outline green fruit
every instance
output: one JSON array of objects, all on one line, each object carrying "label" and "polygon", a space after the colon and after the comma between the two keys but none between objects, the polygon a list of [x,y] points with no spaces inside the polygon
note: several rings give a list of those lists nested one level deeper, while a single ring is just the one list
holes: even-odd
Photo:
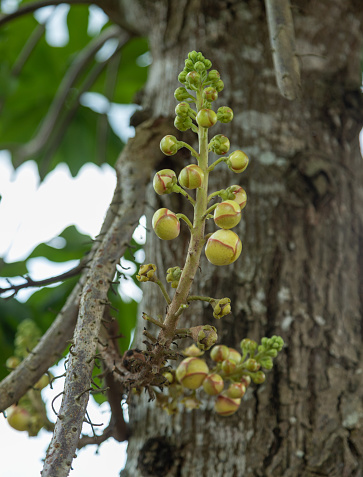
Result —
[{"label": "green fruit", "polygon": [[30,413],[26,410],[20,406],[12,405],[6,412],[7,416],[7,420],[9,425],[16,430],[21,431],[26,431],[30,429],[32,419]]}]

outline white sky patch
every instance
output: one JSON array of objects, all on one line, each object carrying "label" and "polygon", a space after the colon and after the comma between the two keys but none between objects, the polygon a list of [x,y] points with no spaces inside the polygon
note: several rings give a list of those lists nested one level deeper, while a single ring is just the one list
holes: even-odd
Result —
[{"label": "white sky patch", "polygon": [[102,28],[108,21],[109,20],[107,15],[98,7],[94,5],[90,5],[89,10],[88,34],[88,35],[92,36],[96,36],[100,33]]},{"label": "white sky patch", "polygon": [[130,118],[135,111],[141,107],[134,104],[126,104],[124,105],[113,103],[112,102],[108,116],[109,121],[111,126],[115,133],[121,138],[123,142],[126,142],[128,138],[133,137],[135,133],[134,127],[130,126]]},{"label": "white sky patch", "polygon": [[48,6],[35,11],[34,16],[40,24],[46,23],[46,32],[45,34],[47,43],[51,46],[56,47],[62,47],[69,43],[69,34],[67,24],[67,16],[70,9],[70,5],[62,4],[56,7]]}]

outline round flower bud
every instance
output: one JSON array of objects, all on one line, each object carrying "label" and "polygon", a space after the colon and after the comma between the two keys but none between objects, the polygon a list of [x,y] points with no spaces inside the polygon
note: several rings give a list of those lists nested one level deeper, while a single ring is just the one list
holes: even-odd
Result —
[{"label": "round flower bud", "polygon": [[213,373],[208,375],[207,376],[203,382],[203,388],[205,392],[209,395],[216,395],[220,393],[223,390],[224,386],[224,382],[222,378],[219,374]]},{"label": "round flower bud", "polygon": [[189,330],[191,336],[197,344],[198,348],[204,351],[210,349],[216,342],[218,338],[217,332],[216,328],[210,325],[198,325],[200,326],[191,327]]},{"label": "round flower bud", "polygon": [[193,70],[194,66],[194,61],[189,58],[185,60],[185,68],[190,71]]},{"label": "round flower bud", "polygon": [[190,117],[182,118],[179,116],[177,116],[174,121],[174,125],[178,130],[182,131],[186,131],[191,128],[192,124],[192,120]]},{"label": "round flower bud", "polygon": [[200,75],[204,70],[205,72],[205,66],[204,62],[200,61],[198,61],[194,64],[194,68]]},{"label": "round flower bud", "polygon": [[210,128],[211,127],[215,124],[217,120],[217,116],[215,112],[213,110],[209,109],[201,109],[198,113],[196,117],[196,120],[199,126],[206,128]]},{"label": "round flower bud", "polygon": [[229,375],[233,373],[235,371],[236,367],[236,362],[233,360],[228,358],[222,362],[222,369],[225,374]]},{"label": "round flower bud", "polygon": [[241,211],[246,205],[247,199],[247,195],[244,189],[238,185],[234,185],[229,188],[229,189],[234,196],[233,200],[239,204]]},{"label": "round flower bud", "polygon": [[229,353],[229,349],[227,346],[223,345],[217,345],[212,348],[212,349],[210,353],[210,356],[212,360],[216,362],[221,362],[228,358]]},{"label": "round flower bud", "polygon": [[188,73],[186,77],[186,80],[191,86],[198,87],[200,83],[200,76],[198,72],[196,71],[192,71]]},{"label": "round flower bud", "polygon": [[181,186],[188,189],[195,189],[201,187],[204,179],[204,174],[202,169],[198,165],[194,164],[190,164],[181,170],[178,180]]},{"label": "round flower bud", "polygon": [[53,375],[49,374],[44,374],[37,382],[34,386],[35,389],[37,390],[41,390],[48,386],[51,380],[52,378],[53,380]]},{"label": "round flower bud", "polygon": [[217,226],[223,229],[230,229],[236,226],[240,222],[241,218],[241,210],[239,204],[231,200],[227,200],[218,204],[214,212],[214,221]]},{"label": "round flower bud", "polygon": [[213,264],[217,266],[221,266],[230,264],[237,260],[241,253],[242,249],[242,243],[237,234],[229,230],[220,229],[211,235],[207,242],[205,249],[205,253],[208,260]]},{"label": "round flower bud", "polygon": [[210,69],[212,65],[212,62],[209,60],[208,59],[204,59],[204,64],[206,69]]},{"label": "round flower bud", "polygon": [[242,356],[241,355],[237,350],[233,348],[229,348],[229,352],[228,359],[232,359],[233,360],[238,364],[242,360]]},{"label": "round flower bud", "polygon": [[217,135],[212,139],[211,144],[211,150],[215,153],[219,155],[222,155],[229,151],[230,147],[230,142],[228,138],[226,136],[222,135]]},{"label": "round flower bud", "polygon": [[258,372],[252,374],[252,379],[255,384],[261,384],[265,381],[266,377],[264,373],[262,371],[258,371]]},{"label": "round flower bud", "polygon": [[177,152],[179,148],[178,145],[178,141],[175,136],[170,135],[166,135],[161,141],[160,144],[160,148],[162,152],[166,155],[173,155]]},{"label": "round flower bud", "polygon": [[217,414],[227,417],[235,413],[238,409],[240,405],[241,401],[241,399],[235,399],[231,398],[224,392],[223,391],[216,399],[214,409]]},{"label": "round flower bud", "polygon": [[246,388],[243,383],[239,382],[240,383],[235,382],[237,383],[231,383],[226,392],[227,396],[234,399],[242,398],[246,392]]},{"label": "round flower bud", "polygon": [[19,358],[15,356],[11,356],[8,358],[7,359],[5,364],[8,369],[11,370],[15,369],[20,363],[21,362],[20,358]]},{"label": "round flower bud", "polygon": [[188,53],[188,58],[194,63],[196,60],[197,62],[197,57],[198,53],[194,50]]},{"label": "round flower bud", "polygon": [[207,87],[204,91],[204,95],[207,101],[211,102],[217,100],[218,96],[218,93],[215,88],[211,87]]},{"label": "round flower bud", "polygon": [[169,372],[164,372],[163,375],[165,379],[169,382],[169,384],[173,383],[174,379],[173,374]]},{"label": "round flower bud", "polygon": [[217,113],[217,119],[222,123],[229,123],[233,118],[233,112],[231,108],[227,107],[219,107]]},{"label": "round flower bud", "polygon": [[175,99],[179,101],[183,101],[188,98],[190,97],[190,95],[186,89],[185,87],[180,87],[175,90],[174,95]]},{"label": "round flower bud", "polygon": [[169,169],[163,169],[155,174],[153,181],[153,186],[156,193],[160,195],[168,194],[172,192],[173,185],[177,183],[176,175],[174,171]]},{"label": "round flower bud", "polygon": [[179,220],[175,214],[171,211],[166,208],[161,208],[155,212],[152,221],[152,226],[156,234],[160,239],[165,240],[171,240],[175,238],[179,235],[180,231],[180,224]]},{"label": "round flower bud", "polygon": [[230,303],[231,301],[228,297],[218,300],[214,307],[214,311],[213,314],[214,318],[219,319],[231,313],[231,307]]},{"label": "round flower bud", "polygon": [[244,375],[240,378],[240,382],[247,388],[251,383],[251,377],[248,375]]},{"label": "round flower bud", "polygon": [[208,74],[208,79],[209,81],[218,82],[220,79],[220,73],[216,70],[211,70]]},{"label": "round flower bud", "polygon": [[195,357],[188,357],[183,360],[179,365],[176,370],[176,377],[180,384],[185,387],[189,389],[195,389],[199,388],[202,384],[209,371],[208,367],[205,361],[199,358]]},{"label": "round flower bud", "polygon": [[192,345],[186,348],[182,351],[183,355],[189,357],[198,357],[204,354],[205,353],[194,344],[192,344]]},{"label": "round flower bud", "polygon": [[224,88],[224,82],[221,80],[219,80],[215,85],[215,87],[217,91],[217,92],[221,92]]},{"label": "round flower bud", "polygon": [[245,365],[245,367],[248,371],[253,372],[257,371],[260,369],[261,365],[254,359],[249,358],[251,359],[246,360]]},{"label": "round flower bud", "polygon": [[13,428],[18,431],[26,431],[30,429],[31,425],[32,418],[29,412],[25,409],[19,406],[13,405],[6,410],[8,424]]},{"label": "round flower bud", "polygon": [[181,102],[176,106],[175,111],[176,115],[177,115],[183,118],[187,117],[190,107],[188,103],[186,102]]},{"label": "round flower bud", "polygon": [[240,173],[244,171],[247,167],[249,162],[248,156],[244,153],[241,151],[237,150],[231,154],[226,162],[228,166],[232,171],[236,173]]},{"label": "round flower bud", "polygon": [[255,352],[258,346],[257,342],[253,340],[246,338],[241,341],[240,346],[242,351],[250,354]]},{"label": "round flower bud", "polygon": [[180,83],[185,84],[186,81],[187,71],[182,71],[178,76],[178,80]]}]

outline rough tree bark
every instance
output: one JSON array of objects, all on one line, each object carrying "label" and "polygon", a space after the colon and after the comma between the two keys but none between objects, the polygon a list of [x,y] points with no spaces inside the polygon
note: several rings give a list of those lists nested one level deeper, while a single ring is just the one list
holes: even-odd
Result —
[{"label": "rough tree bark", "polygon": [[[363,14],[360,2],[352,0],[323,2],[296,0],[293,5],[297,52],[301,69],[301,99],[290,103],[279,94],[275,81],[263,0],[227,1],[186,0],[128,1],[126,16],[130,29],[148,35],[153,61],[141,104],[155,116],[173,117],[175,80],[189,50],[202,51],[222,73],[225,86],[218,103],[232,107],[235,113],[234,122],[219,129],[230,138],[232,147],[243,149],[251,156],[250,166],[240,179],[221,166],[211,177],[211,188],[219,189],[240,181],[248,192],[248,203],[237,231],[243,242],[242,257],[229,267],[213,267],[202,257],[201,272],[195,280],[193,293],[219,297],[230,296],[234,312],[216,325],[222,342],[235,347],[244,336],[258,340],[264,335],[281,334],[287,345],[265,385],[249,390],[238,413],[230,418],[217,417],[209,408],[170,417],[150,403],[135,399],[130,407],[131,438],[129,442],[127,465],[121,476],[272,476],[276,477],[363,476],[363,376],[362,372],[363,244],[363,195],[361,191],[363,171],[357,136],[362,125],[362,110],[360,60]],[[147,262],[156,262],[161,275],[169,266],[182,266],[187,244],[187,235],[165,244],[149,233],[146,251]],[[153,287],[147,283],[142,310],[154,316],[165,311]],[[182,322],[197,324],[213,320],[210,309],[194,304]],[[151,191],[149,200],[155,208],[163,204],[178,212],[190,213],[188,205],[177,196],[161,202]],[[181,152],[175,159],[166,159],[156,169],[172,166],[178,172],[188,160]],[[115,21],[124,1],[105,8]]]}]

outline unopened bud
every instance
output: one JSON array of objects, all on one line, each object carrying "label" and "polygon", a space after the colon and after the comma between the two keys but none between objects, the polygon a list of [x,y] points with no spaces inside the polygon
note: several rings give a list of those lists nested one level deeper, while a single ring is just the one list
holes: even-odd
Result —
[{"label": "unopened bud", "polygon": [[241,362],[242,358],[241,354],[235,349],[233,348],[229,348],[229,352],[228,359],[232,359],[233,360],[238,364]]},{"label": "unopened bud", "polygon": [[179,365],[176,370],[176,377],[181,384],[185,387],[189,389],[195,389],[199,388],[202,384],[209,371],[208,367],[205,361],[199,358],[193,357],[188,357],[183,360]]},{"label": "unopened bud", "polygon": [[222,369],[225,374],[228,375],[232,374],[235,371],[236,367],[236,362],[233,360],[228,358],[222,362]]},{"label": "unopened bud", "polygon": [[228,297],[218,300],[214,307],[214,312],[213,314],[214,318],[219,319],[231,313],[231,307],[230,305],[231,301]]},{"label": "unopened bud", "polygon": [[192,120],[190,117],[182,118],[179,116],[177,116],[174,121],[174,125],[176,128],[177,129],[181,131],[186,131],[191,128],[192,124]]},{"label": "unopened bud", "polygon": [[182,71],[178,76],[178,81],[183,84],[187,83],[186,82],[187,71]]},{"label": "unopened bud", "polygon": [[177,181],[176,175],[174,171],[169,169],[163,169],[155,174],[153,181],[153,186],[156,193],[160,195],[163,195],[171,193],[174,185]]},{"label": "unopened bud", "polygon": [[199,73],[196,71],[190,71],[186,76],[186,80],[189,85],[195,88],[199,86],[200,84],[201,79]]},{"label": "unopened bud", "polygon": [[174,268],[169,268],[167,271],[166,279],[168,283],[171,283],[172,288],[177,288],[182,272],[182,268],[181,270],[180,267],[172,267]]},{"label": "unopened bud", "polygon": [[152,264],[145,264],[140,266],[139,272],[136,276],[137,280],[141,282],[152,281],[157,268],[156,265]]},{"label": "unopened bud", "polygon": [[204,71],[205,71],[206,68],[204,62],[200,61],[197,61],[194,65],[194,69],[200,74]]},{"label": "unopened bud", "polygon": [[228,138],[226,136],[222,135],[218,135],[214,136],[210,144],[211,146],[211,150],[215,153],[219,155],[222,155],[228,152],[230,148],[230,142]]},{"label": "unopened bud", "polygon": [[192,345],[184,349],[182,352],[183,355],[189,357],[198,357],[204,354],[204,352],[198,348],[195,344],[192,344]]},{"label": "unopened bud", "polygon": [[261,365],[254,359],[247,359],[245,363],[245,367],[248,371],[253,372],[257,371],[260,369]]},{"label": "unopened bud", "polygon": [[238,409],[240,405],[241,401],[241,399],[234,399],[229,397],[226,392],[222,392],[216,399],[214,409],[216,413],[222,416],[226,417],[231,415],[235,413]]},{"label": "unopened bud", "polygon": [[180,224],[179,220],[176,215],[171,211],[166,208],[161,208],[155,212],[152,221],[152,226],[156,234],[160,239],[165,240],[171,240],[175,238],[179,235],[180,231]]},{"label": "unopened bud", "polygon": [[237,150],[231,154],[226,162],[228,166],[232,171],[236,173],[240,173],[244,171],[247,167],[249,162],[248,156],[246,154],[239,150]]},{"label": "unopened bud", "polygon": [[217,92],[221,92],[224,88],[224,82],[221,80],[219,80],[215,85],[215,87],[217,91]]},{"label": "unopened bud", "polygon": [[218,204],[214,212],[214,221],[217,226],[223,229],[230,229],[236,226],[240,222],[241,218],[241,210],[239,205],[234,201],[230,200],[226,200]]},{"label": "unopened bud", "polygon": [[190,332],[192,337],[197,344],[198,348],[204,351],[209,350],[216,342],[218,338],[217,331],[215,327],[208,325],[198,325],[200,326],[191,327]]},{"label": "unopened bud", "polygon": [[175,136],[170,135],[166,135],[161,141],[160,144],[160,148],[162,152],[166,155],[173,155],[179,150],[178,141]]},{"label": "unopened bud", "polygon": [[211,70],[208,74],[208,80],[214,82],[218,82],[220,79],[220,73],[216,70]]},{"label": "unopened bud", "polygon": [[217,90],[213,87],[207,87],[204,91],[204,96],[207,101],[211,102],[217,100],[218,96],[218,94]]},{"label": "unopened bud", "polygon": [[223,390],[224,386],[224,382],[222,378],[219,374],[213,373],[208,375],[207,376],[203,382],[203,388],[205,392],[209,395],[216,395],[220,393]]},{"label": "unopened bud", "polygon": [[231,108],[227,107],[219,107],[217,113],[217,119],[222,123],[229,123],[233,118],[233,112]]},{"label": "unopened bud", "polygon": [[241,210],[246,206],[247,200],[247,195],[244,189],[241,187],[237,185],[233,185],[228,188],[227,191],[233,195],[230,198],[239,204]]},{"label": "unopened bud", "polygon": [[210,356],[212,360],[216,362],[221,362],[228,358],[229,353],[229,349],[227,346],[223,345],[217,345],[212,348],[212,349],[210,353]]},{"label": "unopened bud", "polygon": [[213,110],[209,109],[201,109],[198,113],[196,119],[197,122],[200,127],[209,128],[213,126],[217,121],[217,116],[215,112]]},{"label": "unopened bud", "polygon": [[239,382],[240,383],[235,382],[237,383],[231,383],[226,392],[227,396],[234,399],[242,398],[246,392],[246,388],[243,383]]},{"label": "unopened bud", "polygon": [[190,97],[190,95],[188,91],[187,91],[185,87],[180,87],[176,89],[174,93],[174,97],[179,101],[183,101],[188,98]]},{"label": "unopened bud", "polygon": [[217,266],[229,265],[230,264],[237,260],[241,253],[242,249],[242,243],[238,236],[233,231],[221,229],[211,235],[208,240],[205,249],[205,253],[208,260],[213,264]]},{"label": "unopened bud", "polygon": [[261,371],[257,371],[259,372],[254,373],[251,375],[252,379],[255,384],[261,384],[265,381],[266,377],[264,373]]},{"label": "unopened bud", "polygon": [[6,410],[7,420],[8,424],[14,429],[18,431],[29,431],[31,427],[32,423],[32,417],[30,413],[25,409],[20,406],[13,405]]},{"label": "unopened bud", "polygon": [[181,102],[176,106],[175,111],[176,114],[181,117],[184,118],[188,117],[188,113],[190,108],[189,104],[186,102]]},{"label": "unopened bud", "polygon": [[181,186],[190,189],[194,189],[199,188],[203,185],[204,175],[203,171],[197,164],[191,164],[182,169],[179,176],[178,180]]}]

